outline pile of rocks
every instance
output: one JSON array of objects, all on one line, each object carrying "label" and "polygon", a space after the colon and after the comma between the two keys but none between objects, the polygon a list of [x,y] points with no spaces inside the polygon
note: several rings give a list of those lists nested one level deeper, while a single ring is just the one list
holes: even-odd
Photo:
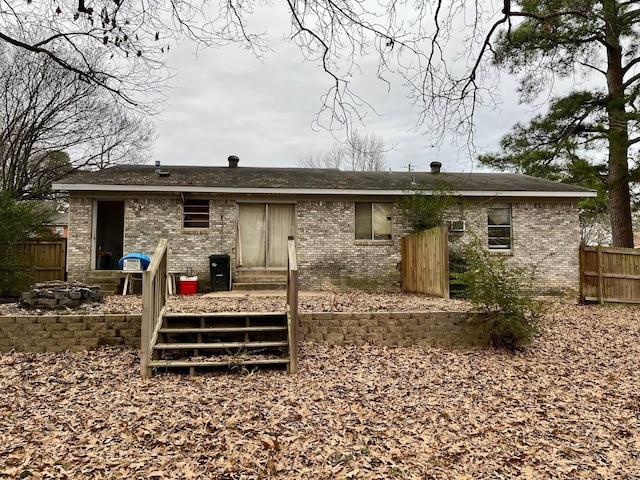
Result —
[{"label": "pile of rocks", "polygon": [[73,308],[85,303],[102,302],[103,296],[100,286],[93,286],[77,282],[49,281],[51,282],[38,283],[31,287],[29,291],[22,293],[20,303],[23,308],[38,309],[52,309]]}]

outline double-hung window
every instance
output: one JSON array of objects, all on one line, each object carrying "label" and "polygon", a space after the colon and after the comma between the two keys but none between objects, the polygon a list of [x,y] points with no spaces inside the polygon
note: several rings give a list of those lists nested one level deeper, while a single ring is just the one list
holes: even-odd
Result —
[{"label": "double-hung window", "polygon": [[392,240],[392,221],[393,203],[379,203],[363,202],[355,204],[355,239],[360,240]]},{"label": "double-hung window", "polygon": [[205,229],[209,228],[209,200],[205,199],[197,199],[185,198],[183,205],[183,228],[188,229]]},{"label": "double-hung window", "polygon": [[506,250],[511,249],[512,245],[511,204],[494,204],[489,206],[488,211],[488,245],[489,249],[498,250]]}]

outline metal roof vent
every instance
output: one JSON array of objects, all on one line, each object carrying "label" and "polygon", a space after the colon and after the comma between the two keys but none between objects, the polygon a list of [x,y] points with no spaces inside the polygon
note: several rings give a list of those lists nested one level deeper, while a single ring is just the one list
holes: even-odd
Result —
[{"label": "metal roof vent", "polygon": [[431,173],[436,174],[440,173],[442,165],[442,163],[438,161],[435,161],[430,163]]},{"label": "metal roof vent", "polygon": [[170,175],[171,174],[167,171],[162,171],[160,167],[160,161],[156,161],[155,164],[155,174],[160,177],[166,177]]},{"label": "metal roof vent", "polygon": [[228,157],[229,168],[237,168],[238,166],[239,161],[239,157],[233,155]]}]

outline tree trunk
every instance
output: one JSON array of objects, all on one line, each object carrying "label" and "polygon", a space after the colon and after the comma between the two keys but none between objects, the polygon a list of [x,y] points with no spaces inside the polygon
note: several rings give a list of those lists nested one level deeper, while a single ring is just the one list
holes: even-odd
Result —
[{"label": "tree trunk", "polygon": [[612,0],[605,0],[603,4],[607,20],[606,41],[608,69],[607,74],[608,98],[607,103],[608,127],[609,159],[608,187],[609,195],[609,212],[611,224],[612,246],[633,248],[633,233],[630,198],[628,159],[629,141],[627,121],[625,109],[625,99],[623,83],[624,77],[622,62],[622,48],[619,41],[620,26],[618,21],[617,2]]}]

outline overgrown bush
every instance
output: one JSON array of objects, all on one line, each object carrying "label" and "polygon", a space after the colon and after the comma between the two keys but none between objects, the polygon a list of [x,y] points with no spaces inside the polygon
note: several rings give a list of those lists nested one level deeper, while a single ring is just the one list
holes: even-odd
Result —
[{"label": "overgrown bush", "polygon": [[473,242],[463,250],[467,268],[461,273],[451,273],[465,288],[465,293],[476,309],[487,314],[487,326],[491,344],[498,348],[505,348],[514,351],[533,338],[538,331],[538,321],[543,312],[542,306],[533,300],[532,282],[536,272],[530,268],[510,263],[507,256],[490,254],[479,242]]},{"label": "overgrown bush", "polygon": [[416,233],[425,230],[440,226],[445,224],[449,211],[458,199],[452,195],[450,191],[443,187],[439,186],[431,193],[424,193],[424,189],[416,189],[413,194],[404,196],[398,199],[398,205],[402,209],[404,217],[411,228],[412,233]]},{"label": "overgrown bush", "polygon": [[464,273],[467,269],[467,261],[464,252],[456,251],[450,251],[448,265],[449,263],[449,294],[451,298],[465,298],[467,294],[466,291],[466,286],[462,280],[460,274]]}]

